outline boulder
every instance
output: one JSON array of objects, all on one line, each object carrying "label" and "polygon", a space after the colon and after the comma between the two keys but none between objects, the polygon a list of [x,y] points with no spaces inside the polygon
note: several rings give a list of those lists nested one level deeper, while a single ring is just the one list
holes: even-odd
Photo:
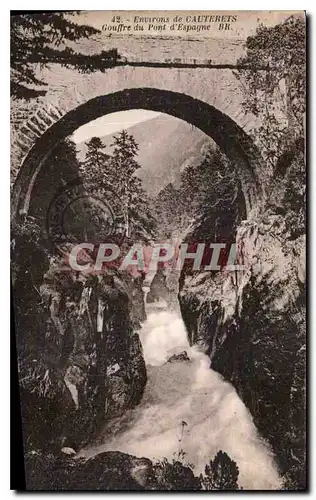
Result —
[{"label": "boulder", "polygon": [[182,351],[181,353],[172,355],[167,361],[167,362],[172,363],[177,362],[181,362],[190,361],[190,359],[186,351]]}]

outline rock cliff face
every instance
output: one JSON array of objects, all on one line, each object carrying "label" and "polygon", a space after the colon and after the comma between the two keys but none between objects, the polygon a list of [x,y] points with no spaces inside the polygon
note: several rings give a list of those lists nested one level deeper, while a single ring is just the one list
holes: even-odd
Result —
[{"label": "rock cliff face", "polygon": [[[21,237],[16,249],[17,263],[15,268],[14,287],[15,311],[23,429],[26,449],[60,450],[65,445],[75,449],[89,439],[105,421],[122,413],[126,409],[138,404],[142,396],[146,381],[146,370],[138,333],[140,322],[144,317],[144,308],[140,307],[144,302],[141,279],[113,270],[98,276],[78,276],[69,270],[61,270],[58,262],[53,263],[44,246],[30,241],[22,244]],[[23,255],[28,259],[23,261]]]},{"label": "rock cliff face", "polygon": [[305,279],[304,271],[305,259],[305,243],[304,236],[293,235],[284,217],[270,204],[252,214],[237,227],[236,239],[244,269],[240,271],[225,271],[209,273],[189,273],[185,271],[181,275],[179,299],[183,317],[191,344],[199,343],[210,356],[212,367],[233,383],[241,398],[252,413],[256,426],[261,434],[271,445],[278,459],[281,472],[285,475],[285,482],[299,489],[305,487],[304,461],[305,435]]},{"label": "rock cliff face", "polygon": [[170,292],[167,285],[167,278],[166,274],[163,269],[158,269],[151,283],[149,292],[146,299],[147,303],[156,302],[160,300],[164,300],[168,302],[170,298]]}]

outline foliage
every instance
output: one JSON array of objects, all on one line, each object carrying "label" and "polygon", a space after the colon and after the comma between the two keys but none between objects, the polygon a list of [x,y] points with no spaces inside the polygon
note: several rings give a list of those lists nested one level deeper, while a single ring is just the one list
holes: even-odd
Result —
[{"label": "foliage", "polygon": [[155,468],[155,474],[157,479],[158,485],[157,489],[164,491],[165,490],[172,490],[181,491],[185,490],[189,491],[200,489],[199,479],[194,474],[191,467],[184,464],[179,460],[174,459],[170,462],[165,458],[156,463]]},{"label": "foliage", "polygon": [[48,316],[48,309],[44,303],[40,290],[44,274],[50,266],[51,253],[44,234],[34,217],[27,216],[19,223],[13,223],[11,231],[12,262],[11,266],[13,287],[15,320],[17,336],[18,360],[21,379],[26,381],[41,378],[43,383],[48,382],[48,377],[44,380],[45,369],[39,360],[37,355],[45,355],[41,350],[44,343],[45,333],[43,329],[43,323]]},{"label": "foliage", "polygon": [[154,201],[154,209],[156,216],[158,222],[159,220],[159,228],[160,236],[168,238],[172,236],[177,228],[183,228],[189,225],[188,211],[183,206],[183,201],[180,190],[175,187],[171,182],[161,189]]},{"label": "foliage", "polygon": [[[234,233],[235,226],[238,219],[238,212],[242,210],[242,203],[240,206],[240,201],[242,200],[240,182],[236,170],[232,164],[220,150],[209,150],[202,163],[198,166],[196,174],[198,186],[196,202],[196,223],[199,230],[199,238],[211,238],[211,242],[220,241],[229,241]],[[187,188],[187,177],[183,181],[183,189],[185,193],[191,185],[190,182]]]},{"label": "foliage", "polygon": [[33,88],[33,87],[47,85],[36,76],[36,64],[42,68],[52,63],[57,63],[67,67],[71,67],[81,72],[86,73],[99,70],[104,71],[115,64],[119,57],[117,50],[113,49],[92,55],[81,54],[75,51],[68,45],[82,38],[88,38],[100,32],[91,26],[80,25],[71,20],[72,13],[59,13],[52,12],[27,15],[11,16],[11,92],[13,97],[18,98],[30,99],[45,94],[45,90]]},{"label": "foliage", "polygon": [[306,170],[304,152],[298,150],[289,166],[284,180],[285,188],[283,201],[285,221],[287,230],[289,233],[289,239],[293,240],[306,233]]},{"label": "foliage", "polygon": [[[305,291],[303,285],[296,299],[285,300],[290,289],[293,294],[293,283],[291,279],[276,280],[273,270],[260,277],[253,274],[243,290],[241,309],[232,325],[226,324],[221,326],[220,338],[225,336],[225,342],[217,346],[216,353],[212,361],[212,367],[233,383],[243,401],[253,416],[255,424],[263,438],[270,443],[274,452],[278,457],[278,464],[282,474],[294,466],[293,473],[301,472],[305,447],[305,362]],[[296,480],[297,486],[300,480],[297,475]]]},{"label": "foliage", "polygon": [[72,174],[78,174],[79,163],[77,158],[77,154],[76,145],[70,138],[66,138],[57,145],[54,149],[51,154],[48,158],[49,163],[58,171],[59,175],[64,173],[63,163],[66,163],[69,170],[71,170]]},{"label": "foliage", "polygon": [[12,241],[12,245],[15,246],[15,238],[21,239],[25,239],[27,241],[32,241],[36,243],[40,240],[43,235],[42,230],[37,221],[34,217],[30,216],[26,216],[18,223],[15,221],[13,221],[11,229]]},{"label": "foliage", "polygon": [[123,196],[124,196],[127,189],[126,183],[127,184],[130,178],[140,167],[139,163],[137,161],[136,157],[138,153],[139,148],[137,143],[132,135],[127,133],[124,129],[118,135],[114,137],[113,143],[111,145],[113,148],[112,162],[115,167],[116,174],[122,182],[121,188],[121,192]]},{"label": "foliage", "polygon": [[99,137],[92,137],[86,144],[87,148],[87,152],[85,156],[85,160],[80,163],[79,171],[81,175],[87,182],[91,182],[102,185],[108,187],[113,181],[113,173],[111,176],[110,167],[110,163],[109,161],[110,157],[105,151],[105,146]]},{"label": "foliage", "polygon": [[[264,98],[268,95],[272,96],[282,80],[286,78],[287,92],[293,116],[299,123],[305,111],[305,91],[306,79],[305,70],[306,48],[305,20],[300,17],[290,17],[284,22],[273,27],[259,26],[255,34],[247,38],[246,46],[247,54],[237,62],[244,68],[239,69],[239,75],[242,76],[247,86],[247,94],[245,104],[251,112],[259,115],[262,111],[262,101],[260,92],[264,93]],[[257,70],[259,61],[264,70]]]},{"label": "foliage", "polygon": [[[45,233],[35,218],[31,216],[23,216],[19,222],[13,221],[11,225],[11,239],[12,265],[11,267],[13,284],[17,275],[23,268],[29,273],[28,286],[33,285],[38,286],[41,281],[42,271],[48,267],[51,254]],[[42,257],[39,261],[33,260],[38,263],[34,270],[35,275],[31,273],[30,263],[36,255],[41,255]]]},{"label": "foliage", "polygon": [[[305,149],[306,67],[306,30],[305,19],[301,16],[291,16],[285,22],[269,28],[261,25],[253,36],[247,38],[246,47],[246,55],[238,61],[241,66],[236,75],[244,87],[244,109],[260,117],[261,126],[253,132],[264,159],[273,171],[272,179],[267,189],[269,196],[269,205],[275,207],[277,212],[285,216],[286,228],[290,239],[295,239],[306,232],[305,212],[306,208],[306,178]],[[284,102],[280,109],[276,107],[276,102]],[[258,70],[258,60],[265,69]]]},{"label": "foliage", "polygon": [[[284,23],[271,27],[259,26],[255,34],[247,38],[246,47],[246,55],[239,60],[240,67],[236,75],[244,87],[244,109],[260,116],[262,125],[256,132],[258,141],[264,157],[273,168],[278,158],[293,142],[298,137],[304,135],[306,76],[306,33],[305,20],[301,17],[290,16]],[[283,97],[284,105],[282,110],[277,109],[275,105],[276,97]],[[263,69],[258,69],[258,60],[260,64]],[[284,111],[285,119],[280,117]]]}]

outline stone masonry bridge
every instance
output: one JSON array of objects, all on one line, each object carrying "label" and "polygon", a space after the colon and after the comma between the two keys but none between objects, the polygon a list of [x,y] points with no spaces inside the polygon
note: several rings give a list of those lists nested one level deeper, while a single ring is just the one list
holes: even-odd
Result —
[{"label": "stone masonry bridge", "polygon": [[172,39],[107,37],[103,36],[83,43],[81,49],[87,53],[116,47],[123,58],[121,64],[102,72],[86,74],[54,64],[42,70],[38,69],[38,77],[46,83],[44,96],[30,101],[12,101],[11,126],[12,130],[11,149],[12,178],[14,183],[12,195],[12,213],[17,217],[28,212],[36,179],[46,159],[59,142],[71,134],[80,126],[109,113],[132,109],[145,109],[167,113],[194,125],[210,136],[236,165],[240,175],[248,212],[264,195],[264,188],[271,172],[265,164],[252,138],[253,131],[262,124],[254,115],[244,112],[242,87],[235,75],[237,60],[243,53],[242,42],[208,39],[192,41]]}]

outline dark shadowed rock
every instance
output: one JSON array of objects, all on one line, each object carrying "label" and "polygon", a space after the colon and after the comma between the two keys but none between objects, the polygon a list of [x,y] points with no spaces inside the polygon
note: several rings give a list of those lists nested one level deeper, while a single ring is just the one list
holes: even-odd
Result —
[{"label": "dark shadowed rock", "polygon": [[156,302],[160,300],[165,300],[167,303],[169,300],[170,293],[166,283],[166,274],[162,269],[158,269],[151,283],[150,287],[150,291],[149,291],[146,299],[147,303]]}]

